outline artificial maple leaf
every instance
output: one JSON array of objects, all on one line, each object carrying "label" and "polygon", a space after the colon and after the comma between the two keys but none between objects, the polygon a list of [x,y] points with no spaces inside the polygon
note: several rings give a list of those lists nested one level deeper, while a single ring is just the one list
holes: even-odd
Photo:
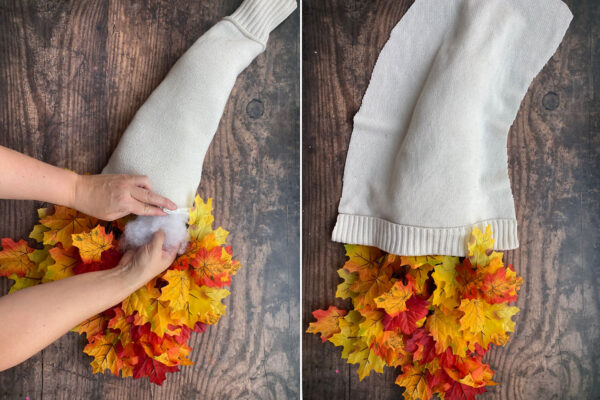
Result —
[{"label": "artificial maple leaf", "polygon": [[382,374],[385,363],[382,358],[373,351],[368,344],[361,340],[349,355],[348,354],[347,362],[353,364],[359,364],[358,371],[359,381],[370,375],[371,370]]},{"label": "artificial maple leaf", "polygon": [[160,290],[155,288],[150,289],[146,286],[143,286],[122,301],[122,307],[127,315],[131,315],[136,312],[137,325],[142,325],[150,321],[156,312],[157,303],[160,295]]},{"label": "artificial maple leaf", "polygon": [[169,283],[161,289],[161,294],[159,299],[163,301],[169,301],[170,308],[174,310],[183,310],[189,299],[189,294],[192,282],[192,278],[188,271],[173,270],[169,270],[163,275],[163,279]]},{"label": "artificial maple leaf", "polygon": [[117,266],[123,254],[119,251],[113,248],[107,250],[102,252],[100,261],[94,261],[86,263],[81,260],[80,259],[77,263],[73,268],[73,272],[75,275],[88,272],[100,271],[113,268]]},{"label": "artificial maple leaf", "polygon": [[330,305],[327,310],[316,310],[312,312],[313,317],[318,320],[315,322],[311,322],[306,332],[316,334],[320,334],[322,342],[326,341],[335,334],[340,332],[339,321],[346,315],[346,311]]},{"label": "artificial maple leaf", "polygon": [[461,356],[465,356],[467,351],[467,344],[460,330],[459,318],[463,315],[461,312],[455,309],[444,311],[436,306],[433,313],[428,318],[425,327],[431,334],[435,342],[436,352],[441,353],[445,351],[448,347],[452,348],[453,353]]},{"label": "artificial maple leaf", "polygon": [[34,250],[28,246],[26,241],[22,239],[16,242],[8,238],[3,238],[1,242],[3,250],[0,253],[0,276],[8,276],[14,274],[17,276],[22,277],[26,275],[29,270],[35,268],[35,264],[30,260],[29,255]]},{"label": "artificial maple leaf", "polygon": [[92,217],[89,217],[75,210],[66,207],[58,206],[54,206],[55,211],[52,215],[48,215],[39,221],[50,230],[44,232],[43,243],[46,245],[54,245],[60,242],[66,250],[72,246],[72,235],[91,230],[93,226],[97,225],[98,220]]},{"label": "artificial maple leaf", "polygon": [[360,324],[364,319],[359,312],[355,310],[351,310],[342,318],[338,319],[339,332],[332,335],[328,340],[336,346],[343,346],[342,354],[342,358],[347,359],[351,352],[352,352],[357,348],[363,346],[363,341],[358,333]]},{"label": "artificial maple leaf", "polygon": [[427,369],[422,365],[415,364],[411,365],[407,365],[402,368],[403,372],[402,374],[398,376],[395,382],[396,384],[405,388],[403,394],[404,400],[429,400],[433,394],[429,386],[426,378],[427,374]]},{"label": "artificial maple leaf", "polygon": [[358,269],[358,278],[348,289],[357,294],[353,299],[353,304],[356,310],[366,307],[376,308],[375,298],[388,291],[393,284],[391,280],[392,273],[392,269],[383,267],[376,266],[374,267],[367,267]]},{"label": "artificial maple leaf", "polygon": [[[199,286],[192,284],[190,291],[190,298],[188,308],[186,309],[188,326],[192,328],[198,321],[209,325],[213,325],[217,323],[221,316],[225,314],[225,310],[226,306],[221,303],[221,300],[228,296],[230,293],[228,290],[224,289],[213,288],[205,286]],[[190,318],[190,314],[195,317]]]},{"label": "artificial maple leaf", "polygon": [[354,297],[358,294],[349,289],[356,281],[358,278],[358,274],[348,272],[346,269],[342,268],[337,270],[338,274],[344,281],[338,285],[336,293],[336,297],[344,299]]},{"label": "artificial maple leaf", "polygon": [[382,255],[381,251],[375,247],[348,244],[344,246],[346,250],[346,255],[348,259],[343,268],[350,272],[357,272],[366,269],[371,269],[379,267],[380,259]]},{"label": "artificial maple leaf", "polygon": [[403,333],[408,335],[413,333],[417,329],[427,316],[429,303],[417,296],[412,296],[407,302],[407,311],[401,312],[394,317],[387,315],[383,318],[383,323],[385,330],[392,330],[399,328]]},{"label": "artificial maple leaf", "polygon": [[122,364],[117,354],[117,344],[119,341],[118,335],[113,332],[107,332],[106,334],[102,333],[95,335],[85,347],[83,351],[94,358],[91,364],[93,368],[93,373],[101,373],[103,374],[106,369],[110,369],[111,373],[117,376],[121,368]]},{"label": "artificial maple leaf", "polygon": [[212,232],[212,223],[214,222],[214,218],[212,215],[212,199],[209,198],[206,203],[197,195],[196,195],[193,208],[190,210],[188,224],[189,226],[188,231],[192,239],[192,240],[199,241],[203,239],[208,234]]},{"label": "artificial maple leaf", "polygon": [[191,273],[197,285],[201,286],[204,285],[212,287],[222,287],[228,285],[231,280],[231,275],[235,274],[236,270],[234,270],[233,265],[223,260],[223,249],[220,247],[216,247],[209,251],[203,248],[200,249],[191,260],[191,264],[193,268]]},{"label": "artificial maple leaf", "polygon": [[456,308],[459,304],[458,291],[462,290],[462,286],[456,279],[457,272],[456,268],[459,263],[458,257],[452,257],[444,256],[442,263],[436,265],[432,277],[437,288],[433,291],[432,304],[436,306],[442,306],[448,309]]},{"label": "artificial maple leaf", "polygon": [[49,250],[49,253],[54,261],[54,263],[48,266],[42,282],[46,282],[58,280],[74,275],[73,268],[78,262],[76,249],[72,247],[70,249],[66,250],[60,247],[54,247]]},{"label": "artificial maple leaf", "polygon": [[176,372],[180,369],[176,366],[168,366],[146,355],[141,345],[136,347],[135,349],[138,360],[133,369],[133,377],[137,379],[146,376],[151,380],[149,381],[161,386],[166,378],[166,372]]},{"label": "artificial maple leaf", "polygon": [[[44,232],[48,231],[50,228],[47,227],[42,224],[37,224],[39,225],[35,225],[32,231],[29,236],[31,238],[36,240],[37,242],[41,243],[43,242]],[[49,208],[39,208],[37,211],[38,215],[38,219],[42,219],[46,217],[49,211]]]},{"label": "artificial maple leaf", "polygon": [[412,268],[408,269],[406,278],[414,279],[413,285],[415,294],[419,295],[428,299],[429,295],[428,286],[427,284],[430,279],[429,278],[430,273],[435,267],[429,264],[424,264],[417,268]]},{"label": "artificial maple leaf", "polygon": [[360,322],[359,327],[358,335],[362,337],[365,343],[369,346],[372,344],[376,337],[380,336],[383,332],[383,320],[385,313],[381,311],[374,309],[364,308],[359,311],[364,319]]},{"label": "artificial maple leaf", "polygon": [[406,310],[406,301],[414,294],[413,289],[413,281],[409,281],[405,285],[401,280],[394,283],[391,289],[375,299],[375,303],[378,308],[383,308],[387,314],[393,317]]},{"label": "artificial maple leaf", "polygon": [[492,304],[496,303],[513,302],[517,300],[517,292],[520,288],[523,282],[522,278],[517,276],[513,269],[509,266],[508,268],[499,268],[495,273],[486,275],[483,280],[480,290],[485,300]]},{"label": "artificial maple leaf", "polygon": [[84,321],[71,330],[77,332],[80,334],[85,333],[89,342],[91,339],[99,334],[104,333],[107,327],[108,319],[102,314],[98,314]]},{"label": "artificial maple leaf", "polygon": [[383,333],[376,337],[375,341],[372,345],[373,351],[383,359],[388,366],[395,367],[400,366],[412,361],[409,357],[407,352],[404,351],[405,343],[402,334],[400,334],[396,331],[383,331]]},{"label": "artificial maple leaf", "polygon": [[469,348],[472,352],[476,343],[486,349],[491,342],[497,345],[503,345],[507,342],[508,338],[507,332],[514,332],[514,322],[510,318],[520,310],[516,307],[509,307],[505,303],[495,304],[490,304],[482,300],[476,299],[462,299],[459,309],[464,314],[459,321],[466,340],[469,341]]},{"label": "artificial maple leaf", "polygon": [[421,364],[427,364],[434,360],[436,355],[434,338],[423,328],[419,328],[407,339],[406,344],[405,351],[413,354],[413,361],[417,361]]},{"label": "artificial maple leaf", "polygon": [[414,269],[420,268],[421,266],[426,265],[435,266],[443,262],[443,256],[436,255],[432,256],[427,255],[425,256],[401,256],[401,265],[407,265]]},{"label": "artificial maple leaf", "polygon": [[473,230],[468,242],[467,248],[468,250],[468,257],[472,265],[477,266],[484,266],[488,264],[492,258],[502,258],[502,253],[493,251],[494,239],[492,238],[491,225],[487,225],[484,234],[475,226]]},{"label": "artificial maple leaf", "polygon": [[77,247],[79,250],[79,254],[84,263],[88,263],[93,261],[98,262],[100,261],[102,252],[107,250],[113,247],[112,241],[113,243],[114,236],[112,233],[106,234],[104,226],[98,225],[89,232],[86,232],[72,235],[73,246]]}]

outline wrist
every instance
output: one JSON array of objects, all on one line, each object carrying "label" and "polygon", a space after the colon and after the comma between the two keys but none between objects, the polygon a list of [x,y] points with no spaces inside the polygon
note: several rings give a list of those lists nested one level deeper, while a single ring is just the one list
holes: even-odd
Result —
[{"label": "wrist", "polygon": [[84,177],[72,171],[68,171],[70,172],[69,187],[67,191],[67,197],[65,201],[65,206],[74,209],[78,209],[78,199],[81,195],[84,183],[82,182]]}]

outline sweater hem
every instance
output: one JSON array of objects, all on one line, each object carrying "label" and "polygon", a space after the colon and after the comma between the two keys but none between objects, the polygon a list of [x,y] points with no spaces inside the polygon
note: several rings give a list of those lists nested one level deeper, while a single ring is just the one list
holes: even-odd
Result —
[{"label": "sweater hem", "polygon": [[467,244],[473,228],[477,227],[484,233],[487,225],[491,225],[492,237],[494,241],[493,250],[511,250],[519,247],[517,232],[517,220],[504,218],[490,219],[458,227],[423,227],[398,224],[376,217],[347,214],[338,214],[337,221],[332,234],[332,240],[341,243],[373,246],[391,254],[410,256],[429,255],[443,255],[465,257],[467,253]]},{"label": "sweater hem", "polygon": [[294,11],[297,7],[296,0],[245,0],[234,13],[224,19],[230,21],[240,29],[245,35],[261,44],[265,49],[268,38],[270,32],[274,29]]}]

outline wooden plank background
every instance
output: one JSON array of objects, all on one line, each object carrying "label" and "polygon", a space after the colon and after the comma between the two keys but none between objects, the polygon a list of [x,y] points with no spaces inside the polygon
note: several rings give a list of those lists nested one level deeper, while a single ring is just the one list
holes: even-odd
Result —
[{"label": "wooden plank background", "polygon": [[[230,297],[225,300],[227,315],[215,326],[191,339],[193,366],[182,368],[182,372],[169,375],[161,388],[144,379],[136,380],[91,374],[90,358],[82,352],[86,340],[71,332],[27,361],[0,374],[0,398],[5,399],[159,399],[283,399],[299,397],[300,386],[299,315],[299,16],[298,10],[272,34],[267,50],[242,74],[233,91],[218,132],[206,158],[199,194],[214,199],[216,225],[231,231],[229,241],[243,266],[233,281]],[[199,1],[165,0],[115,1],[3,0],[0,4],[0,144],[61,167],[98,174],[134,114],[180,56],[206,30],[237,7],[241,0]],[[0,201],[0,237],[26,238],[34,223],[37,202]],[[9,280],[0,279],[0,294],[8,292]]]},{"label": "wooden plank background", "polygon": [[[489,389],[480,399],[600,399],[600,212],[600,3],[596,0],[565,0],[575,16],[558,51],[532,83],[510,132],[508,140],[509,168],[519,227],[520,249],[505,252],[506,263],[512,263],[525,280],[517,305],[522,311],[516,316],[516,330],[507,346],[494,349],[486,357],[501,385]],[[345,261],[343,246],[330,240],[342,187],[343,168],[352,129],[352,119],[359,107],[377,57],[392,29],[413,1],[328,0],[304,0],[303,8],[303,330],[312,319],[311,311],[333,304],[347,309],[351,304],[334,298],[339,279],[336,271]],[[387,367],[384,374],[373,374],[359,383],[355,366],[349,366],[340,357],[341,350],[328,343],[322,344],[318,336],[304,333],[303,338],[303,390],[305,399],[399,399],[403,390],[393,384],[398,371]]]}]

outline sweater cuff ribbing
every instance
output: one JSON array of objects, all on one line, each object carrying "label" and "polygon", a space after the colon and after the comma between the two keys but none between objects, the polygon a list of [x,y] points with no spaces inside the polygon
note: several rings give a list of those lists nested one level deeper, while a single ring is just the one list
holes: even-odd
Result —
[{"label": "sweater cuff ribbing", "polygon": [[518,248],[517,223],[516,219],[492,219],[465,226],[446,228],[433,228],[402,225],[375,217],[346,214],[339,214],[332,235],[332,240],[340,243],[373,246],[392,254],[409,256],[428,255],[444,255],[465,257],[467,253],[467,243],[473,228],[477,227],[484,233],[487,225],[491,225],[492,237],[494,241],[493,250],[509,250]]},{"label": "sweater cuff ribbing", "polygon": [[296,0],[245,0],[233,14],[225,18],[227,20],[235,24],[246,35],[260,43],[265,47],[268,39],[269,33],[274,29],[294,11],[297,7]]}]

